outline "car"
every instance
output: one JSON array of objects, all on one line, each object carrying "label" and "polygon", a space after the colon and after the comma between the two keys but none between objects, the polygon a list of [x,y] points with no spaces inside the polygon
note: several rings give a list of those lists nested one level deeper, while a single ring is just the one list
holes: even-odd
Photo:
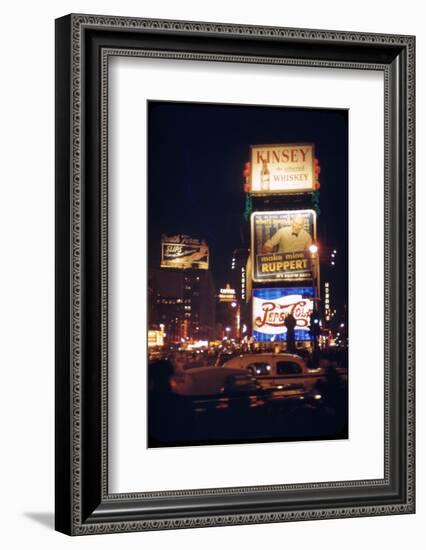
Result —
[{"label": "car", "polygon": [[326,375],[326,370],[322,368],[308,368],[306,361],[298,355],[287,353],[261,353],[259,354],[253,354],[241,355],[230,360],[223,364],[222,368],[231,370],[240,369],[245,371],[255,377],[263,388],[269,388],[284,389],[290,386],[298,385],[302,385],[306,391],[311,391],[319,380],[323,379]]}]

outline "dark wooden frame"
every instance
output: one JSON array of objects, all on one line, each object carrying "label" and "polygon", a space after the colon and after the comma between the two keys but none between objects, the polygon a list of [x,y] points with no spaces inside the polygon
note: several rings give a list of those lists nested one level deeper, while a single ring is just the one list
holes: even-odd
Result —
[{"label": "dark wooden frame", "polygon": [[[72,15],[56,20],[56,529],[71,535],[344,517],[414,513],[414,114],[414,37],[329,31],[82,15]],[[372,480],[179,491],[121,494],[108,494],[107,473],[107,311],[107,179],[106,130],[108,113],[107,82],[108,58],[113,55],[202,60],[378,70],[384,72],[385,86],[385,193],[384,197],[385,215],[385,386],[384,479]]]}]

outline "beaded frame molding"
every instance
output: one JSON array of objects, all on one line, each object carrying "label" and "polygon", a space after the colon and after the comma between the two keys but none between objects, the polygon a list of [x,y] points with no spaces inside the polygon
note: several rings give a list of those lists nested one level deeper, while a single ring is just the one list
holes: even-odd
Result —
[{"label": "beaded frame molding", "polygon": [[[196,527],[415,513],[414,395],[414,327],[415,73],[415,37],[407,36],[210,23],[72,14],[56,20],[56,431],[56,529],[69,535],[78,535]],[[108,424],[108,169],[108,61],[114,55],[176,60],[287,65],[382,71],[384,76],[384,198],[384,303],[384,479],[178,491],[114,494],[108,492]]]}]

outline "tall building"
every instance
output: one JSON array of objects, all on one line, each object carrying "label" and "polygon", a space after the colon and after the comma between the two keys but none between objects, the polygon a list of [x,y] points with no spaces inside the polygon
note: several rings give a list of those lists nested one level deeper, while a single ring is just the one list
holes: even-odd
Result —
[{"label": "tall building", "polygon": [[197,340],[210,340],[215,338],[215,300],[216,290],[210,270],[184,270],[183,274],[184,282],[184,299],[186,304],[185,319],[188,323],[188,337]]},{"label": "tall building", "polygon": [[148,307],[149,316],[149,328],[155,329],[163,324],[167,342],[174,343],[182,342],[182,338],[192,340],[209,340],[214,338],[215,328],[215,287],[210,270],[186,269],[159,269],[149,269],[149,285],[150,291],[149,296],[152,302]]}]

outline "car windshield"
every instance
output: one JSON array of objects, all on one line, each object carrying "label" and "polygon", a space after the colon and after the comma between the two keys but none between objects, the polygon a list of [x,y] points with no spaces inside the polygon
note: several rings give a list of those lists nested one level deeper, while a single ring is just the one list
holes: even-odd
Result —
[{"label": "car windshield", "polygon": [[294,374],[299,374],[302,372],[301,368],[296,362],[292,361],[281,361],[277,362],[277,374],[281,375]]},{"label": "car windshield", "polygon": [[221,366],[232,359],[233,358],[239,355],[240,354],[234,353],[222,353],[220,354],[219,354],[217,359],[216,362],[216,366]]}]

